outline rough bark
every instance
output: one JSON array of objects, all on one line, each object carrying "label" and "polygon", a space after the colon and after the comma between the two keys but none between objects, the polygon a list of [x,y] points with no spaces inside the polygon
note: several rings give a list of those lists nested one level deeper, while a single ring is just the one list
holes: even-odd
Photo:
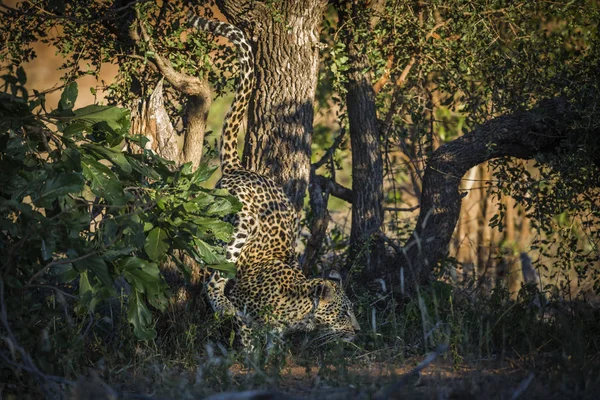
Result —
[{"label": "rough bark", "polygon": [[367,275],[374,277],[378,274],[375,270],[381,265],[385,254],[383,244],[376,234],[380,230],[383,220],[383,162],[380,143],[374,91],[370,74],[365,72],[369,66],[365,43],[358,32],[369,29],[370,13],[365,12],[367,2],[354,0],[351,5],[340,7],[340,25],[343,29],[349,60],[349,65],[346,101],[348,113],[352,154],[352,220],[350,240],[349,264],[357,263],[363,267]]},{"label": "rough bark", "polygon": [[242,0],[219,0],[218,6],[228,20],[245,31],[253,46],[255,55],[256,88],[250,102],[247,131],[243,156],[244,167],[272,177],[282,185],[297,210],[302,208],[304,196],[308,185],[310,172],[310,148],[313,126],[313,103],[317,84],[319,37],[318,30],[326,0],[311,0],[276,2],[269,5],[261,2]]},{"label": "rough bark", "polygon": [[518,112],[493,119],[461,137],[443,145],[436,150],[428,162],[423,181],[423,189],[421,199],[421,210],[415,230],[401,253],[392,264],[397,268],[389,268],[387,277],[394,286],[398,287],[401,268],[408,270],[408,276],[419,284],[426,284],[431,281],[433,268],[438,261],[447,254],[447,248],[459,217],[462,195],[459,191],[460,180],[469,169],[488,160],[500,157],[532,158],[537,154],[554,151],[567,136],[569,124],[573,122],[575,116],[564,98],[558,98],[541,102],[536,108],[529,111]]},{"label": "rough bark", "polygon": [[[329,222],[331,218],[327,208],[330,192],[340,185],[336,185],[335,180],[335,167],[333,161],[333,155],[345,137],[346,130],[342,129],[332,145],[320,160],[311,165],[309,192],[310,215],[308,217],[309,222],[310,236],[307,242],[302,263],[302,270],[308,276],[313,269],[317,261],[322,243],[325,239]],[[327,164],[329,164],[332,177],[329,179],[316,174],[317,169]]]},{"label": "rough bark", "polygon": [[[169,116],[164,106],[163,87],[163,80],[161,79],[154,89],[148,100],[141,101],[137,108],[132,109],[131,114],[131,119],[132,123],[131,128],[132,133],[146,136],[149,140],[145,147],[151,150],[165,158],[174,161],[179,165],[180,153],[177,144],[177,137]],[[141,151],[141,149],[134,149],[134,151]]]},{"label": "rough bark", "polygon": [[[155,48],[150,37],[144,28],[142,23],[137,23],[137,29],[130,29],[130,37],[139,45],[142,39],[153,53],[151,61],[155,67],[171,85],[175,89],[188,96],[185,111],[186,130],[184,134],[184,141],[183,152],[177,152],[178,155],[158,153],[178,163],[191,162],[195,168],[199,165],[202,156],[204,135],[206,128],[206,122],[211,103],[212,102],[210,88],[207,81],[199,78],[175,71],[169,60],[163,57]],[[138,28],[142,36],[138,34]],[[161,135],[160,131],[156,133]]]}]

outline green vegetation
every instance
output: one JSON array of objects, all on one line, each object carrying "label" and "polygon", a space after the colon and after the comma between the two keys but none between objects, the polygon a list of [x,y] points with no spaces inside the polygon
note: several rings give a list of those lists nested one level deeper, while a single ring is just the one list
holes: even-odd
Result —
[{"label": "green vegetation", "polygon": [[[462,211],[447,257],[432,265],[433,284],[408,290],[387,280],[369,281],[357,278],[367,267],[359,262],[345,264],[349,240],[349,204],[326,193],[332,221],[313,269],[346,268],[345,286],[362,329],[354,342],[319,344],[311,334],[297,334],[282,342],[266,328],[257,332],[255,352],[234,347],[232,321],[218,319],[204,300],[202,285],[206,271],[236,272],[224,259],[223,246],[233,229],[221,218],[239,210],[238,200],[211,186],[218,174],[208,165],[177,164],[147,149],[148,138],[132,127],[130,113],[161,79],[155,64],[159,52],[179,71],[210,82],[218,95],[229,94],[236,71],[235,54],[226,44],[184,27],[181,17],[186,6],[179,2],[117,2],[31,0],[14,8],[0,5],[6,47],[0,49],[3,72],[0,94],[0,391],[5,398],[198,398],[226,391],[275,389],[301,396],[386,398],[389,394],[409,398],[509,398],[523,391],[522,398],[590,398],[600,391],[600,312],[584,300],[600,293],[598,254],[600,217],[597,119],[600,8],[596,1],[553,2],[547,1],[387,1],[383,9],[365,8],[369,29],[355,29],[369,61],[363,72],[373,86],[383,159],[385,213],[378,231],[365,242],[364,254],[375,240],[384,240],[384,251],[391,254],[380,267],[399,280],[403,248],[416,224],[416,215],[403,213],[421,203],[424,172],[436,150],[491,120],[529,111],[550,98],[566,98],[574,118],[560,144],[527,163],[504,157],[481,165],[460,184]],[[345,42],[335,7],[324,12],[320,41],[323,45],[312,146],[314,163],[335,143],[339,143],[317,172],[335,183],[351,186],[350,139],[336,141],[331,132],[348,128],[349,118],[346,102],[348,74],[354,67]],[[35,57],[34,44],[39,41],[55,46],[64,59],[62,95],[56,110],[48,110],[44,93],[29,90],[24,65]],[[106,85],[108,105],[94,104],[75,109],[79,78],[90,75],[100,78],[100,67],[108,62],[120,65],[117,80]],[[186,94],[165,82],[165,106],[178,134],[186,136]],[[531,283],[522,282],[520,252],[527,253],[541,279]],[[406,374],[433,351],[437,357],[417,383]],[[266,2],[276,24],[289,23],[280,1]],[[202,161],[216,157],[215,135],[206,138]],[[307,200],[304,227],[310,228],[314,210]],[[218,131],[223,119],[210,116],[207,130]],[[140,40],[142,24],[154,42]],[[211,16],[211,3],[194,7]]]}]

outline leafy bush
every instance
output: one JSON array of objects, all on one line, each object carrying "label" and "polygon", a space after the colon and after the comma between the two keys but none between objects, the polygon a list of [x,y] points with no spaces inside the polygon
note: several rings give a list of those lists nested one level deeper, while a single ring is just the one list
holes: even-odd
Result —
[{"label": "leafy bush", "polygon": [[[143,149],[146,138],[129,136],[129,111],[117,107],[96,105],[73,109],[77,94],[77,83],[66,85],[57,110],[45,114],[43,95],[29,101],[24,87],[25,76],[21,69],[15,76],[4,76],[6,93],[0,93],[0,235],[0,261],[3,281],[8,290],[26,291],[38,285],[61,284],[74,288],[80,313],[93,312],[101,301],[118,296],[114,280],[122,277],[128,284],[128,318],[138,339],[150,340],[156,336],[148,304],[160,310],[166,306],[167,286],[160,273],[159,265],[170,257],[188,277],[190,272],[177,255],[179,249],[202,265],[233,273],[233,265],[226,263],[221,242],[228,240],[233,228],[220,218],[239,209],[239,202],[224,191],[204,188],[200,185],[215,171],[204,164],[194,171],[189,163],[177,169],[173,163]],[[124,151],[138,147],[140,154]]]}]

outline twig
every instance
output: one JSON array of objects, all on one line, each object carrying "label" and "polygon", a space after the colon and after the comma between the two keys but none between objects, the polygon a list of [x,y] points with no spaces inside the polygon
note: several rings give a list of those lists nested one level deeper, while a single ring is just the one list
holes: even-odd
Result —
[{"label": "twig", "polygon": [[519,385],[511,397],[511,400],[516,400],[528,387],[534,378],[535,374],[531,371],[527,378],[524,379]]},{"label": "twig", "polygon": [[392,207],[386,207],[385,206],[384,211],[395,212],[409,212],[414,211],[420,208],[420,205],[414,205],[416,206],[406,208]]},{"label": "twig", "polygon": [[400,388],[404,386],[413,378],[420,376],[421,371],[434,361],[438,356],[444,353],[448,350],[449,346],[445,344],[437,347],[435,351],[428,353],[424,360],[420,363],[412,370],[402,376],[395,382],[386,386],[378,391],[373,398],[379,400],[387,399],[393,393],[397,392]]},{"label": "twig", "polygon": [[331,146],[327,150],[321,159],[312,165],[311,168],[317,169],[319,168],[329,161],[335,151],[339,146],[343,140],[345,136],[346,131],[345,127],[343,127]]},{"label": "twig", "polygon": [[53,266],[67,264],[76,262],[81,261],[93,255],[98,253],[94,251],[79,257],[72,259],[62,259],[53,261],[49,263],[33,275],[29,280],[26,285],[27,286],[31,285],[31,283],[44,273],[47,269]]},{"label": "twig", "polygon": [[50,285],[36,284],[38,285],[28,285],[23,288],[42,288],[51,289],[57,292],[66,297],[68,297],[73,299],[77,299],[78,297],[74,295],[68,293],[54,286]]},{"label": "twig", "polygon": [[0,279],[0,318],[3,327],[6,332],[7,336],[3,337],[4,341],[6,342],[13,352],[17,351],[20,355],[23,361],[21,364],[13,360],[4,352],[0,350],[0,358],[9,365],[37,376],[39,378],[45,383],[48,382],[52,382],[74,386],[75,382],[56,376],[45,374],[39,370],[28,353],[19,344],[8,322],[8,318],[5,301],[4,290],[4,283],[3,279]]}]

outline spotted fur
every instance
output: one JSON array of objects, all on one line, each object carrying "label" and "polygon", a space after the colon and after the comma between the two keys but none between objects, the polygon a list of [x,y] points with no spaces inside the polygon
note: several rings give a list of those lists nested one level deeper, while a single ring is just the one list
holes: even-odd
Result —
[{"label": "spotted fur", "polygon": [[[212,306],[216,312],[233,315],[236,320],[243,342],[247,342],[251,324],[268,322],[282,333],[298,330],[322,330],[339,333],[342,337],[351,337],[358,328],[351,305],[339,282],[320,279],[307,279],[299,269],[295,253],[296,236],[298,229],[298,216],[281,186],[272,179],[242,167],[237,148],[238,134],[242,128],[244,115],[247,111],[254,84],[253,56],[252,49],[241,30],[227,23],[207,20],[196,16],[190,16],[191,23],[194,27],[229,39],[237,47],[240,73],[233,102],[224,120],[220,153],[222,177],[218,185],[237,197],[242,204],[242,209],[232,219],[235,229],[227,249],[227,260],[236,264],[237,273],[234,281],[213,273],[206,290]],[[269,322],[264,319],[268,313]]]}]

